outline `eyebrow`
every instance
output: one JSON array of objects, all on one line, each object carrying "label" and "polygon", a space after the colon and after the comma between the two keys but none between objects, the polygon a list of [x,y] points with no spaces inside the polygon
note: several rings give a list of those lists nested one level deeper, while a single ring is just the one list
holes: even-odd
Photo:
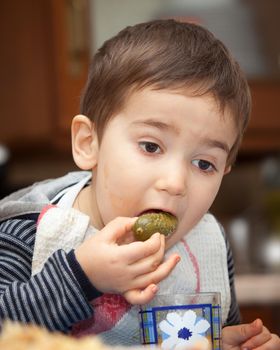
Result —
[{"label": "eyebrow", "polygon": [[[179,132],[178,128],[171,124],[169,124],[151,119],[148,119],[144,121],[134,121],[133,124],[138,125],[150,126],[161,130],[170,130],[174,132],[174,133],[178,135],[180,133]],[[225,142],[209,138],[208,139],[207,137],[203,139],[201,143],[206,145],[210,147],[211,148],[217,148],[222,150],[226,153],[228,154],[230,153],[230,149],[227,143]]]},{"label": "eyebrow", "polygon": [[177,134],[179,134],[179,132],[178,128],[171,124],[163,123],[165,122],[158,121],[151,119],[146,119],[148,120],[140,121],[134,121],[133,124],[140,125],[149,126],[162,130],[170,130],[176,133]]},{"label": "eyebrow", "polygon": [[205,138],[202,143],[207,145],[208,146],[212,148],[218,148],[222,150],[228,154],[230,153],[230,149],[227,143],[221,141],[208,138]]}]

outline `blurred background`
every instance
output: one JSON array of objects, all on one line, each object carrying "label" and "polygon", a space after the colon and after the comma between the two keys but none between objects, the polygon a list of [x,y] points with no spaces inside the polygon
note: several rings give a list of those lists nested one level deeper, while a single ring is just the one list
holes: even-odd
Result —
[{"label": "blurred background", "polygon": [[103,42],[125,26],[156,18],[176,18],[180,20],[197,22],[214,32],[228,47],[240,63],[248,78],[253,98],[252,118],[237,160],[232,172],[225,177],[222,187],[212,209],[224,226],[232,244],[237,273],[236,286],[244,322],[260,315],[273,331],[280,333],[280,39],[280,0],[72,0],[2,0],[0,4],[0,37],[1,41],[0,70],[0,104],[1,108],[0,139],[0,198],[19,188],[40,180],[59,176],[76,169],[71,157],[70,129],[71,119],[79,110],[79,98],[87,77],[88,64],[92,55]]}]

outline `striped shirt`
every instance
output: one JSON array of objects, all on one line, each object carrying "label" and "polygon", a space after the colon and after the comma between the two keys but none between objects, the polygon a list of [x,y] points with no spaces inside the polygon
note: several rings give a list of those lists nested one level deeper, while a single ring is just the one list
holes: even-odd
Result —
[{"label": "striped shirt", "polygon": [[[26,323],[35,323],[52,331],[69,332],[74,324],[80,321],[91,317],[94,311],[89,302],[101,294],[90,282],[76,259],[73,250],[67,253],[63,250],[58,250],[48,259],[43,268],[37,275],[31,277],[32,261],[36,231],[36,225],[39,213],[20,215],[0,221],[0,328],[5,318]],[[238,324],[240,320],[239,310],[236,300],[234,285],[234,268],[232,255],[228,241],[224,235],[227,247],[228,269],[231,292],[231,305],[226,325]]]},{"label": "striped shirt", "polygon": [[27,216],[10,219],[0,223],[0,325],[5,318],[26,323],[35,323],[45,327],[51,330],[56,330],[64,332],[68,332],[74,324],[81,320],[88,318],[92,315],[93,311],[89,301],[101,295],[91,284],[82,270],[76,259],[73,250],[67,254],[62,250],[58,250],[49,258],[41,272],[31,278],[31,267],[33,251],[35,241],[36,223],[39,213],[29,218]]}]

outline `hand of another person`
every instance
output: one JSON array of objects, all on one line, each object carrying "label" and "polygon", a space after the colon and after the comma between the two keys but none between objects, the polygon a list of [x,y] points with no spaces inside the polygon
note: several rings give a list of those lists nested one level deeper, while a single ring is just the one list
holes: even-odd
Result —
[{"label": "hand of another person", "polygon": [[100,292],[124,294],[128,302],[133,304],[140,303],[145,303],[151,300],[157,291],[157,284],[169,275],[180,259],[178,255],[174,254],[164,261],[165,243],[165,239],[163,235],[156,233],[149,239],[144,242],[135,241],[128,243],[118,243],[124,241],[124,237],[130,235],[132,227],[137,218],[132,218],[120,217],[113,220],[109,223],[101,230],[86,240],[75,250],[75,254],[78,261],[91,282]]},{"label": "hand of another person", "polygon": [[234,326],[230,326],[223,328],[222,333],[222,338],[223,350],[280,350],[280,338],[275,334],[270,333],[270,331],[265,327],[260,319],[256,319],[255,321],[249,324],[243,324]]}]

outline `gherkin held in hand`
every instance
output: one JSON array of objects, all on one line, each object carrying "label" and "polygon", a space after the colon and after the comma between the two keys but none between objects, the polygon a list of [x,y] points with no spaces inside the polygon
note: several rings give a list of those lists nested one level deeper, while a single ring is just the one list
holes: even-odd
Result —
[{"label": "gherkin held in hand", "polygon": [[146,213],[140,216],[136,221],[132,229],[134,233],[135,238],[139,241],[144,241],[150,238],[154,233],[158,232],[166,236],[166,237],[172,234],[176,230],[178,221],[176,217],[169,213],[165,212],[155,212],[151,213]]}]

